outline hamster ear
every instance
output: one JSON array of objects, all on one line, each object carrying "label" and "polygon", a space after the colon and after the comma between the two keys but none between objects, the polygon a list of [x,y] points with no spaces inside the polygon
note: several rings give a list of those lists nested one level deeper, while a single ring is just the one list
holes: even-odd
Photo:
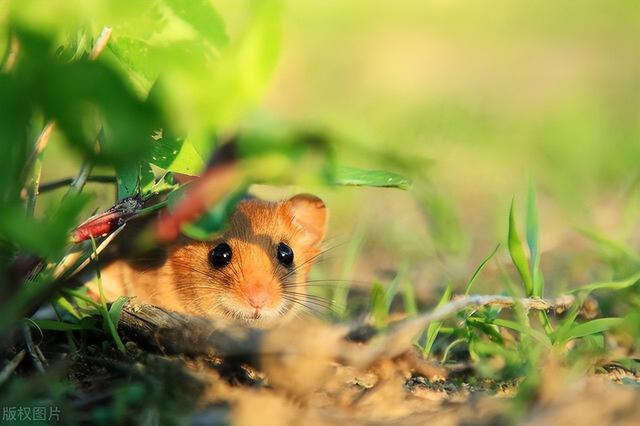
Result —
[{"label": "hamster ear", "polygon": [[318,246],[322,241],[326,233],[328,214],[327,208],[321,199],[311,194],[299,194],[284,202],[289,206],[292,218],[292,222],[300,233],[302,243],[311,247]]}]

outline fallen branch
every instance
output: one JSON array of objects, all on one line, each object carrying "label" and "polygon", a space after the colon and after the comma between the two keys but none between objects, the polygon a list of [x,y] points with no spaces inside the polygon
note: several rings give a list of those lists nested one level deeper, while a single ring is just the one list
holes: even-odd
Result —
[{"label": "fallen branch", "polygon": [[363,370],[387,359],[394,359],[411,351],[413,347],[413,339],[431,323],[449,318],[466,309],[493,306],[512,307],[518,303],[526,310],[563,310],[577,301],[574,296],[565,296],[552,300],[546,300],[534,298],[522,299],[490,295],[475,295],[462,297],[425,314],[392,324],[387,329],[363,344],[354,343],[347,338],[355,328],[311,321],[291,320],[271,329],[260,329],[231,325],[223,321],[189,316],[150,305],[136,305],[130,300],[124,305],[118,325],[118,329],[124,337],[134,341],[146,349],[170,355],[184,355],[192,357],[215,355],[229,361],[244,363],[262,371],[269,379],[271,384],[298,394],[307,394],[318,388],[330,377],[330,365],[336,362]]},{"label": "fallen branch", "polygon": [[[519,303],[525,310],[549,310],[564,311],[577,301],[573,295],[567,295],[554,299],[524,298],[520,299],[496,295],[472,295],[459,298],[441,307],[414,318],[407,319],[391,324],[388,328],[363,345],[357,345],[345,339],[353,330],[343,326],[320,324],[303,324],[299,321],[293,321],[274,328],[265,330],[232,325],[225,322],[190,316],[149,305],[137,305],[130,301],[124,305],[118,329],[127,337],[147,348],[167,354],[181,354],[193,356],[214,354],[218,356],[242,358],[245,362],[258,368],[266,357],[283,356],[316,356],[319,352],[334,360],[358,367],[365,367],[382,358],[393,358],[411,349],[413,339],[431,323],[449,318],[466,309],[490,306],[498,306],[509,308]],[[317,343],[310,346],[305,335],[312,336]],[[293,334],[297,339],[290,339]]]}]

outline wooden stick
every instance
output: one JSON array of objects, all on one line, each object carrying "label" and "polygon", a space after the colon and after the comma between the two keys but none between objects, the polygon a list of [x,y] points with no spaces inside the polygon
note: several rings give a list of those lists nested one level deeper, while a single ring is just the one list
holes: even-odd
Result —
[{"label": "wooden stick", "polygon": [[[124,305],[118,328],[126,337],[135,341],[148,349],[168,354],[182,354],[192,356],[212,354],[225,357],[239,357],[249,364],[257,367],[264,358],[282,355],[293,356],[309,356],[316,350],[297,343],[305,340],[298,334],[293,334],[291,323],[271,329],[265,330],[232,325],[225,322],[190,316],[149,305],[137,305],[130,300]],[[329,337],[318,344],[326,348],[325,353],[333,359],[360,368],[365,368],[380,359],[396,357],[411,349],[413,338],[433,322],[446,319],[465,309],[489,306],[498,306],[510,308],[519,303],[526,311],[564,310],[576,302],[576,298],[571,295],[562,296],[555,299],[525,298],[514,298],[497,295],[473,295],[462,297],[427,313],[392,324],[388,329],[363,345],[357,345],[344,339],[350,331],[341,326],[329,325],[308,326],[297,329],[296,333],[322,333]],[[264,343],[277,341],[288,342],[281,347]],[[290,339],[291,335],[297,335],[297,339]]]}]

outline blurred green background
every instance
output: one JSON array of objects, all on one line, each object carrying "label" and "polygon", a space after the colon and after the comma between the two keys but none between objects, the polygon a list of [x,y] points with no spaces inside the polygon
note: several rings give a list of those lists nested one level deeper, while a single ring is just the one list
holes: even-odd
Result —
[{"label": "blurred green background", "polygon": [[[307,129],[326,131],[336,140],[341,161],[352,166],[390,169],[407,175],[415,180],[412,191],[348,188],[287,188],[278,193],[288,194],[301,190],[317,192],[333,211],[327,260],[317,273],[323,277],[367,282],[390,277],[404,265],[421,298],[432,299],[448,281],[459,285],[467,280],[481,259],[506,238],[509,202],[515,197],[520,226],[524,223],[524,206],[529,185],[537,188],[541,225],[542,266],[546,276],[560,288],[610,274],[592,261],[590,243],[576,230],[585,228],[632,246],[638,239],[638,161],[640,157],[640,52],[639,47],[640,3],[633,1],[573,1],[539,2],[517,1],[304,1],[282,1],[282,46],[275,72],[262,100],[238,121],[242,123],[287,123]],[[73,175],[79,164],[54,137],[45,161],[43,181]],[[214,2],[226,24],[230,40],[236,39],[246,28],[245,2],[227,0]],[[493,263],[479,283],[497,287]],[[108,207],[112,193],[100,192],[99,204]],[[504,247],[497,256],[506,263],[509,255]],[[275,192],[262,189],[257,192],[273,196]]]},{"label": "blurred green background", "polygon": [[[411,192],[341,189],[326,195],[334,212],[333,235],[348,239],[357,221],[367,222],[364,262],[380,269],[397,267],[406,258],[414,267],[414,285],[428,287],[468,277],[481,258],[506,239],[508,206],[513,196],[519,213],[524,211],[529,182],[537,188],[541,221],[542,265],[562,278],[574,267],[577,281],[596,273],[597,265],[563,262],[560,253],[578,251],[587,243],[577,234],[576,227],[595,229],[613,239],[627,241],[637,236],[638,161],[640,157],[640,3],[632,1],[562,1],[550,2],[508,1],[328,1],[316,2],[285,1],[283,48],[279,66],[262,107],[280,118],[334,128],[344,136],[381,149],[432,159],[427,171],[428,180],[417,179],[413,193],[429,192],[414,202]],[[355,156],[356,165],[367,167],[368,159]],[[362,267],[358,276],[365,276],[368,268]],[[499,256],[507,260],[506,249]]]}]

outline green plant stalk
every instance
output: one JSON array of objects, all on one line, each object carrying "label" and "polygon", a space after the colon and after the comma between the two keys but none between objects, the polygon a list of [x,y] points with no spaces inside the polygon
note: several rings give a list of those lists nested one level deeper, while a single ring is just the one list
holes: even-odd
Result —
[{"label": "green plant stalk", "polygon": [[[77,346],[73,338],[73,334],[72,331],[68,330],[64,332],[68,344],[71,349],[72,352],[77,352]],[[59,321],[62,321],[62,316],[57,307],[55,303],[51,303],[51,305]]]},{"label": "green plant stalk", "polygon": [[[114,324],[109,313],[106,303],[106,299],[104,293],[103,284],[102,284],[100,268],[98,265],[96,268],[96,277],[98,285],[99,292],[100,306],[100,312],[117,347],[122,353],[126,352],[124,345],[118,334]],[[96,262],[97,260],[97,249],[94,238],[91,238],[93,251],[94,250]]]},{"label": "green plant stalk", "polygon": [[418,308],[415,296],[415,291],[410,281],[406,277],[401,286],[401,292],[404,308],[406,313],[410,316],[416,316],[418,313]]},{"label": "green plant stalk", "polygon": [[[61,306],[70,314],[75,318],[79,321],[82,317],[79,312],[75,309],[71,303],[62,296],[61,295],[56,302]],[[52,304],[53,305],[55,310],[55,303],[52,303]]]},{"label": "green plant stalk", "polygon": [[352,280],[356,262],[359,254],[361,250],[364,239],[364,232],[365,228],[364,223],[360,221],[348,246],[343,265],[341,277],[341,284],[336,286],[333,295],[333,304],[332,308],[339,319],[346,319],[347,301],[350,285],[348,283]]},{"label": "green plant stalk", "polygon": [[530,269],[532,277],[532,296],[540,297],[544,296],[543,281],[540,270],[539,225],[539,221],[536,196],[534,185],[530,184],[527,199],[526,230],[526,239],[530,254]]},{"label": "green plant stalk", "polygon": [[515,220],[514,203],[512,199],[509,216],[508,245],[510,254],[513,262],[521,278],[525,291],[526,296],[532,296],[534,292],[533,284],[529,267],[524,250],[522,242],[518,233]]},{"label": "green plant stalk", "polygon": [[385,290],[383,286],[378,282],[374,282],[371,289],[370,300],[370,310],[372,314],[374,320],[374,324],[376,328],[382,328],[386,326],[388,321],[388,310],[386,306],[385,295]]},{"label": "green plant stalk", "polygon": [[64,288],[63,293],[67,294],[72,297],[82,300],[97,309],[100,308],[101,305],[94,300],[84,295],[69,289],[65,289]]},{"label": "green plant stalk", "polygon": [[[442,321],[432,322],[427,328],[426,333],[425,345],[421,350],[423,357],[427,357],[431,352],[433,345],[443,323]],[[436,304],[436,309],[441,307],[450,301],[452,294],[452,287],[450,283],[446,288],[437,305]]]},{"label": "green plant stalk", "polygon": [[458,338],[450,343],[445,349],[441,360],[441,364],[445,364],[448,359],[450,353],[453,348],[463,343],[467,342],[467,338]]},{"label": "green plant stalk", "polygon": [[484,268],[487,263],[494,257],[498,250],[500,246],[498,243],[491,253],[486,257],[481,262],[472,275],[472,276],[466,286],[464,294],[468,295],[477,277]]}]

